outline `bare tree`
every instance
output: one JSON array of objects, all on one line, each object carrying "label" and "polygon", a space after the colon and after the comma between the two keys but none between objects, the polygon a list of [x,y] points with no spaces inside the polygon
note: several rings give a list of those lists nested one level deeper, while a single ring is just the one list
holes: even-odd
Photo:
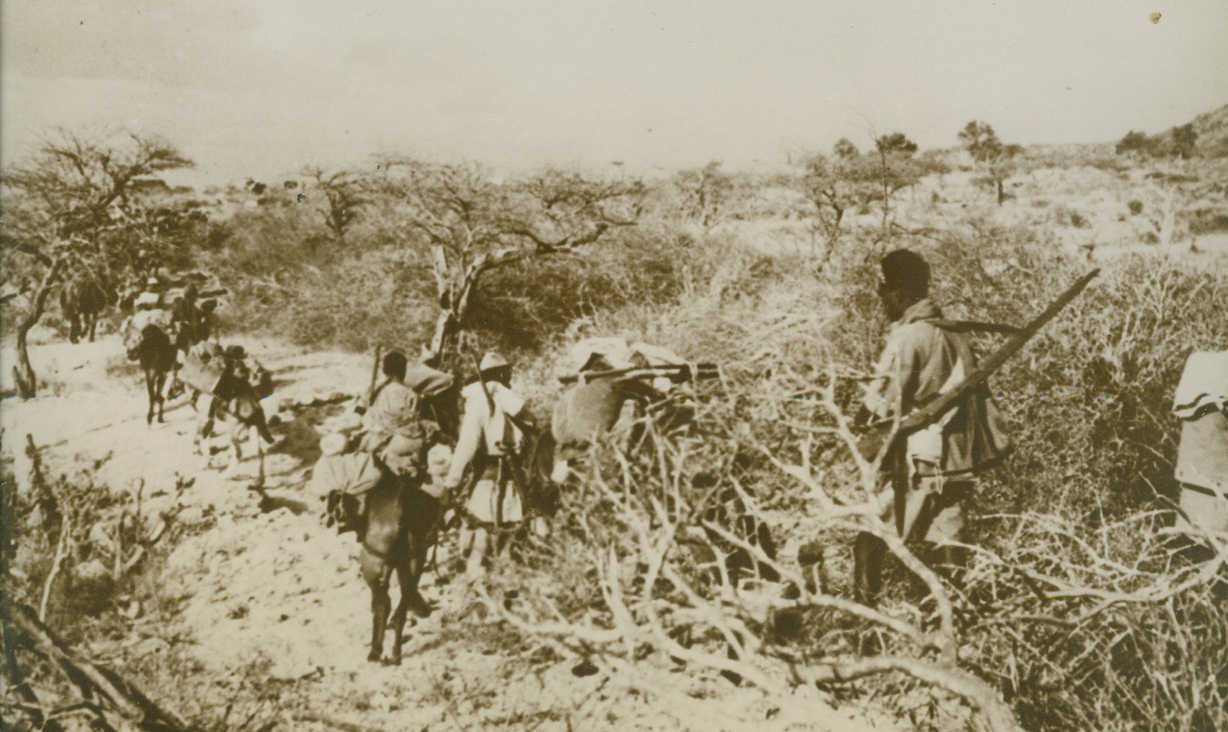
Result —
[{"label": "bare tree", "polygon": [[36,378],[26,349],[26,336],[43,315],[49,293],[69,278],[82,277],[111,292],[114,277],[137,261],[134,243],[139,246],[144,239],[130,236],[129,220],[139,204],[133,200],[135,184],[143,178],[193,164],[171,144],[159,138],[127,133],[120,142],[111,144],[106,140],[89,140],[62,129],[43,142],[37,151],[28,159],[6,170],[0,180],[4,190],[5,207],[3,247],[6,269],[13,267],[40,283],[30,299],[32,305],[18,327],[18,362],[14,370],[19,393],[24,399],[36,396]]},{"label": "bare tree", "polygon": [[405,222],[429,246],[440,310],[429,349],[440,355],[456,348],[456,337],[467,325],[466,316],[483,275],[492,269],[528,258],[568,253],[603,239],[612,229],[635,225],[641,210],[643,186],[639,180],[594,180],[572,172],[549,169],[519,181],[497,182],[487,170],[473,164],[435,165],[400,159],[390,162],[405,170],[404,174],[388,174],[381,184],[406,204]]},{"label": "bare tree", "polygon": [[1165,253],[1173,253],[1175,243],[1187,237],[1190,229],[1183,216],[1194,202],[1210,191],[1204,184],[1192,183],[1196,176],[1190,176],[1190,157],[1196,153],[1197,132],[1191,123],[1170,130],[1162,135],[1150,136],[1138,131],[1130,131],[1115,145],[1115,153],[1126,158],[1141,168],[1148,168],[1146,193],[1149,200],[1145,215],[1152,227],[1155,239]]},{"label": "bare tree", "polygon": [[[568,529],[583,552],[595,587],[581,590],[599,601],[572,606],[551,599],[523,595],[513,607],[496,599],[485,603],[490,612],[523,632],[552,641],[561,649],[598,660],[624,679],[636,679],[638,662],[651,653],[739,680],[783,707],[801,705],[812,719],[831,714],[815,688],[878,675],[901,674],[962,699],[973,711],[972,729],[1013,732],[1021,728],[996,689],[960,663],[960,633],[951,586],[916,555],[880,516],[877,461],[861,458],[851,423],[837,404],[835,366],[826,373],[827,384],[806,389],[828,414],[824,425],[809,428],[812,437],[802,440],[800,465],[761,445],[758,449],[808,497],[814,529],[868,531],[881,539],[906,572],[918,580],[934,603],[932,611],[903,613],[872,608],[832,594],[798,567],[768,555],[760,545],[708,518],[715,489],[696,490],[692,477],[698,469],[710,474],[722,441],[737,452],[737,437],[718,433],[728,414],[702,419],[708,433],[700,440],[679,443],[638,457],[617,450],[609,467],[592,469],[581,486],[584,511]],[[887,654],[846,658],[782,641],[778,623],[785,615],[816,612],[846,617],[890,638]],[[787,599],[740,581],[725,565],[731,547],[774,569],[795,592]],[[855,461],[854,486],[833,486],[809,460],[815,435]],[[735,475],[714,478],[722,488],[733,491],[758,523],[764,521],[754,498]],[[504,598],[503,592],[482,590],[483,598]]]},{"label": "bare tree", "polygon": [[729,175],[724,172],[719,161],[712,161],[703,167],[681,171],[673,181],[681,196],[681,208],[684,215],[691,220],[699,222],[706,231],[718,223],[726,216],[725,209],[733,192],[733,183]]},{"label": "bare tree", "polygon": [[340,247],[345,246],[345,236],[357,219],[359,210],[368,203],[362,191],[361,182],[352,171],[337,171],[330,173],[319,167],[309,167],[303,172],[315,180],[315,189],[324,194],[327,205],[322,211],[325,224],[333,236],[334,242]]},{"label": "bare tree", "polygon": [[801,172],[798,182],[806,201],[816,232],[823,237],[825,245],[825,257],[830,257],[842,232],[847,211],[865,203],[873,193],[875,171],[852,142],[843,138],[834,145],[832,155],[815,154],[805,158],[800,162]]}]

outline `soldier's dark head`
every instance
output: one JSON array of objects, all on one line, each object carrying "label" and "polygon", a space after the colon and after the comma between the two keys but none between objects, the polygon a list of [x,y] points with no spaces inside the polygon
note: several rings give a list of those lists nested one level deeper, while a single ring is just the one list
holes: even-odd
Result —
[{"label": "soldier's dark head", "polygon": [[399,380],[404,380],[407,370],[408,361],[406,356],[398,351],[391,351],[384,356],[382,364],[383,373],[387,376]]},{"label": "soldier's dark head", "polygon": [[885,255],[881,261],[882,277],[878,292],[883,301],[889,316],[893,320],[900,318],[909,305],[927,297],[930,277],[930,269],[928,263],[918,254],[906,249],[897,249]]}]

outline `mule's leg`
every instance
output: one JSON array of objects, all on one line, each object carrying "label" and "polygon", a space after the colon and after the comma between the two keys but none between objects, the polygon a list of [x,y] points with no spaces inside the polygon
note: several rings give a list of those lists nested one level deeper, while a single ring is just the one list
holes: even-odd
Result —
[{"label": "mule's leg", "polygon": [[[227,467],[223,473],[227,478],[235,476],[238,472],[243,457],[242,442],[245,435],[245,431],[242,424],[236,421],[230,426],[229,431],[230,444],[228,452],[229,456]],[[226,419],[233,419],[231,416]]]},{"label": "mule's leg", "polygon": [[360,559],[361,568],[363,577],[371,591],[372,633],[371,646],[367,661],[377,662],[381,660],[386,625],[391,607],[389,589],[391,570],[383,564],[382,560],[364,551]]},{"label": "mule's leg", "polygon": [[241,423],[236,422],[231,431],[231,439],[234,456],[236,462],[242,461],[244,452],[243,449],[243,443],[247,437],[247,432]]},{"label": "mule's leg", "polygon": [[163,411],[164,413],[164,401],[163,392],[165,385],[167,375],[165,371],[158,370],[155,379],[155,392],[158,410],[157,419],[160,424],[164,422]]},{"label": "mule's leg", "polygon": [[[212,435],[213,428],[212,407],[212,398],[195,389],[192,401],[193,408],[197,412],[198,422],[193,444],[199,454],[208,458],[209,454],[208,442]],[[205,402],[202,409],[202,400]]]},{"label": "mule's leg", "polygon": [[155,376],[151,368],[146,368],[144,373],[147,389],[147,393],[149,404],[147,414],[147,425],[151,425],[154,417],[155,407],[157,396],[155,389]]},{"label": "mule's leg", "polygon": [[249,488],[253,490],[263,490],[265,483],[265,468],[263,446],[257,441],[257,453],[258,463],[256,480]]},{"label": "mule's leg", "polygon": [[261,406],[257,402],[255,417],[255,429],[260,439],[269,444],[273,444],[275,440],[269,429]]},{"label": "mule's leg", "polygon": [[411,561],[407,562],[398,562],[396,570],[400,587],[400,598],[391,619],[391,623],[394,636],[394,643],[391,658],[392,665],[399,665],[402,659],[402,645],[404,641],[404,627],[406,622],[408,609],[413,605],[416,614],[421,616],[421,612],[418,608],[418,603],[422,600],[418,596],[417,586],[419,573],[415,568],[416,562]]},{"label": "mule's leg", "polygon": [[97,313],[94,314],[89,317],[89,342],[94,342],[97,322]]}]

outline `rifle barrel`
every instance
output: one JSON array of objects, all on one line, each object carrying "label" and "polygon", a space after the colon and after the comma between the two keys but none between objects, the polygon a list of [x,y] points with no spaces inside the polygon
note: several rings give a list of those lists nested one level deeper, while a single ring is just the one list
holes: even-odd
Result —
[{"label": "rifle barrel", "polygon": [[597,371],[587,371],[576,374],[570,374],[558,377],[561,383],[573,383],[582,379],[586,381],[617,377],[638,378],[649,376],[692,376],[696,378],[715,378],[719,373],[718,366],[713,363],[699,363],[694,365],[686,364],[675,364],[655,366],[635,367]]},{"label": "rifle barrel", "polygon": [[896,434],[906,434],[926,426],[950,409],[974,387],[983,382],[1013,356],[1052,319],[1086,288],[1086,287],[1101,271],[1097,268],[1082,277],[1054,301],[1040,314],[1015,334],[1012,338],[953,389],[901,420]]}]

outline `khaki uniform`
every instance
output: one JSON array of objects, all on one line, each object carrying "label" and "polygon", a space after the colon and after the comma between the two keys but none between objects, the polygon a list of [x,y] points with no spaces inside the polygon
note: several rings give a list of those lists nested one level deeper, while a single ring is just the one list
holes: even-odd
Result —
[{"label": "khaki uniform", "polygon": [[[958,542],[964,526],[962,503],[975,490],[974,475],[998,461],[1011,446],[986,385],[981,385],[975,392],[933,424],[907,437],[903,463],[895,468],[906,472],[908,491],[899,495],[889,482],[878,495],[885,521],[893,517],[901,537],[943,544]],[[911,305],[893,326],[875,372],[878,378],[865,397],[865,406],[881,420],[908,414],[958,385],[977,365],[966,335],[935,325],[943,317],[940,309],[927,298]]]},{"label": "khaki uniform", "polygon": [[498,458],[520,449],[525,436],[510,418],[521,414],[525,405],[524,399],[503,384],[487,382],[484,392],[482,383],[476,382],[462,389],[464,411],[459,438],[446,482],[448,486],[459,485],[467,467],[473,465],[478,477],[473,493],[466,505],[467,512],[479,523],[492,524],[516,523],[525,519],[523,499],[512,483],[511,476],[499,475],[503,462]]},{"label": "khaki uniform", "polygon": [[399,381],[390,379],[378,388],[362,420],[365,431],[359,446],[361,451],[375,454],[383,459],[382,450],[398,435],[416,444],[420,448],[424,447],[428,436],[419,412],[419,396],[415,391]]}]

